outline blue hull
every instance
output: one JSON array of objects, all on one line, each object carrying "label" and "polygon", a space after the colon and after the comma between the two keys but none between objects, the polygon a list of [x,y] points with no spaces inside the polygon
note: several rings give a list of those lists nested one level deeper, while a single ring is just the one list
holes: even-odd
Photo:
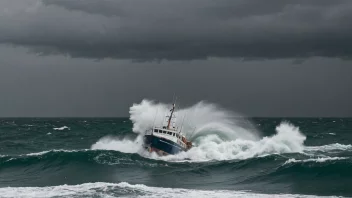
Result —
[{"label": "blue hull", "polygon": [[183,148],[174,142],[169,140],[151,135],[145,135],[144,138],[144,147],[150,151],[154,151],[158,153],[159,154],[165,155],[170,154],[176,154],[182,151],[186,151]]}]

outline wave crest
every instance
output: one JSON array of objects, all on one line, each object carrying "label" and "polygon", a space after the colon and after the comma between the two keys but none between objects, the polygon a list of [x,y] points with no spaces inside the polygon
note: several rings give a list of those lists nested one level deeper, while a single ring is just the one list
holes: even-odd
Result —
[{"label": "wave crest", "polygon": [[286,161],[283,165],[285,165],[293,163],[303,163],[310,162],[323,163],[327,161],[328,161],[345,160],[349,158],[346,157],[324,157],[320,158],[316,158],[306,159],[299,160],[292,158]]},{"label": "wave crest", "polygon": [[202,138],[197,142],[197,146],[188,151],[172,156],[168,156],[162,157],[162,159],[171,160],[175,160],[190,159],[196,161],[221,160],[246,159],[266,155],[286,153],[298,153],[303,152],[304,146],[303,144],[306,138],[299,130],[298,128],[291,124],[284,122],[279,125],[276,129],[276,134],[270,137],[265,137],[258,141],[239,139],[228,141],[224,141],[216,135],[210,135]]}]

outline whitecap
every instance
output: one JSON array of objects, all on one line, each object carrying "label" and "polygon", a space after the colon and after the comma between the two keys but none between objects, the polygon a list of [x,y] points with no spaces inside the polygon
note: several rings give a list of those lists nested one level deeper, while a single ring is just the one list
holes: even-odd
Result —
[{"label": "whitecap", "polygon": [[331,144],[319,146],[313,146],[305,147],[305,150],[308,151],[318,151],[329,152],[338,150],[343,151],[352,149],[352,145],[348,144],[350,145],[338,144],[340,143],[333,143],[335,144]]},{"label": "whitecap", "polygon": [[49,150],[38,152],[25,154],[19,155],[22,156],[39,156],[44,155],[50,152],[55,152],[53,153],[59,152],[63,152],[70,153],[74,152],[89,151],[89,149],[72,150],[58,149],[52,149],[54,150]]},{"label": "whitecap", "polygon": [[312,162],[323,163],[327,161],[331,161],[342,160],[349,159],[345,157],[323,157],[321,158],[313,158],[309,159],[297,160],[293,158],[290,159],[286,161],[283,165],[289,164],[292,163],[299,163]]},{"label": "whitecap", "polygon": [[70,130],[70,128],[66,126],[62,126],[64,127],[53,128],[53,130],[57,130],[61,131],[66,129]]}]

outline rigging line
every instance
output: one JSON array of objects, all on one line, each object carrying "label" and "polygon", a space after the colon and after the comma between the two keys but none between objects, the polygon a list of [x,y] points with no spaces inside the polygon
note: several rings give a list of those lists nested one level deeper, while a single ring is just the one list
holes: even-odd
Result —
[{"label": "rigging line", "polygon": [[156,112],[153,123],[153,129],[155,126],[156,119],[158,112],[159,108],[158,106]]}]

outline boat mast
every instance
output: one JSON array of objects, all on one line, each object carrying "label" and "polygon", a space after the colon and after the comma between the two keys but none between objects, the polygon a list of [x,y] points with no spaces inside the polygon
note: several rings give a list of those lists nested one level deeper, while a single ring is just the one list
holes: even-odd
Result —
[{"label": "boat mast", "polygon": [[171,111],[171,113],[169,117],[168,122],[167,129],[170,129],[171,120],[175,109],[175,104],[174,102],[173,107],[170,111]]}]

